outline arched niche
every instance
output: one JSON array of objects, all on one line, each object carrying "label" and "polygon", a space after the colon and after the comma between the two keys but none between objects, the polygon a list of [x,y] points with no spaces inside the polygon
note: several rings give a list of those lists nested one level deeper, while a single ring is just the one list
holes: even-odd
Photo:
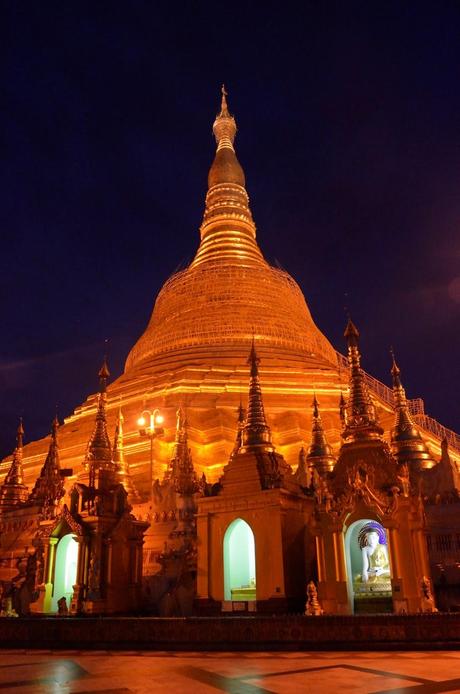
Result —
[{"label": "arched niche", "polygon": [[362,518],[351,523],[345,532],[345,550],[347,571],[349,604],[352,612],[357,613],[368,613],[391,612],[393,608],[392,597],[390,552],[388,544],[388,535],[381,523],[374,519]]},{"label": "arched niche", "polygon": [[65,597],[67,602],[67,606],[70,607],[73,591],[73,587],[76,582],[79,544],[76,540],[76,536],[70,533],[63,536],[59,541],[56,548],[52,601],[51,606],[51,611],[57,611],[58,607],[57,603],[60,598]]},{"label": "arched niche", "polygon": [[254,601],[256,597],[256,576],[255,543],[253,531],[247,522],[238,517],[229,525],[225,533],[223,544],[224,568],[224,588],[225,600],[238,601]]}]

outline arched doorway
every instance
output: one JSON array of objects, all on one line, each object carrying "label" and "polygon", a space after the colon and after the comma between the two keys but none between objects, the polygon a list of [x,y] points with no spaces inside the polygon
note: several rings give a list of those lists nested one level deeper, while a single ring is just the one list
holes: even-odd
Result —
[{"label": "arched doorway", "polygon": [[378,521],[371,519],[361,519],[352,523],[345,532],[345,546],[348,581],[348,590],[350,606],[354,613],[376,613],[393,611],[390,555],[385,528]]},{"label": "arched doorway", "polygon": [[78,552],[79,546],[75,538],[76,536],[71,534],[67,534],[62,537],[57,544],[55,562],[53,593],[51,611],[57,611],[58,607],[57,603],[60,598],[65,597],[69,608],[73,592],[73,587],[76,581],[77,572]]},{"label": "arched doorway", "polygon": [[225,600],[238,601],[254,601],[256,597],[256,572],[254,535],[251,528],[244,520],[239,518],[233,521],[228,527],[225,533],[223,545],[224,557],[224,588]]}]

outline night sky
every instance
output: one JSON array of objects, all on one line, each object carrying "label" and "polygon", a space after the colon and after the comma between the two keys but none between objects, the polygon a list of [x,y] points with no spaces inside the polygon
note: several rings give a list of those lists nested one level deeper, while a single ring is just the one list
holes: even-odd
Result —
[{"label": "night sky", "polygon": [[127,353],[147,324],[158,289],[179,264],[190,261],[197,247],[208,171],[215,149],[211,127],[219,105],[220,83],[225,82],[239,129],[236,148],[245,172],[260,245],[267,259],[287,269],[301,285],[316,323],[338,349],[343,350],[344,304],[361,330],[364,368],[388,384],[389,346],[394,344],[409,397],[424,397],[427,412],[452,429],[460,431],[460,2],[305,2],[301,15],[288,3],[189,3],[4,0],[0,4],[1,98],[0,313],[2,321],[0,348],[0,455],[12,451],[18,415],[24,415],[27,441],[47,434],[57,403],[61,419],[95,390],[106,337],[113,379],[121,374]]}]

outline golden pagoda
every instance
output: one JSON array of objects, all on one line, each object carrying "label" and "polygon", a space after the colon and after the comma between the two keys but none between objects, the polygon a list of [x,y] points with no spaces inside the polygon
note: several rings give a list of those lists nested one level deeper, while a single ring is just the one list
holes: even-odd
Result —
[{"label": "golden pagoda", "polygon": [[[50,437],[24,445],[21,424],[15,452],[0,467],[0,580],[9,582],[21,615],[33,604],[36,612],[70,608],[73,613],[109,613],[142,608],[160,614],[190,614],[194,603],[211,612],[232,608],[233,601],[247,603],[247,609],[301,609],[307,579],[316,579],[325,612],[420,609],[422,586],[439,565],[440,537],[457,532],[458,514],[455,510],[446,531],[444,504],[459,504],[460,437],[424,414],[422,400],[408,401],[395,361],[392,368],[393,390],[368,375],[362,367],[358,330],[350,319],[346,329],[347,359],[336,351],[314,323],[300,287],[286,271],[269,266],[258,245],[243,172],[235,151],[236,124],[223,89],[221,107],[213,126],[217,149],[210,171],[199,247],[191,264],[168,279],[158,294],[148,326],[129,353],[123,374],[110,384],[106,362],[99,373],[99,392],[90,396],[60,425],[58,446],[56,419]],[[245,543],[244,579],[236,576],[242,537]]]},{"label": "golden pagoda", "polygon": [[[191,264],[168,279],[157,296],[149,323],[127,357],[124,373],[106,388],[106,412],[110,436],[114,436],[122,403],[123,427],[121,446],[124,470],[129,470],[131,503],[149,505],[150,468],[153,464],[153,479],[162,478],[171,457],[171,447],[175,438],[176,412],[179,406],[186,408],[188,441],[197,475],[205,473],[208,481],[217,482],[235,445],[239,408],[247,377],[247,353],[253,337],[261,360],[265,411],[274,445],[288,463],[297,468],[300,448],[309,449],[314,421],[310,406],[315,394],[321,403],[321,425],[328,443],[335,454],[340,446],[342,426],[339,404],[348,391],[348,364],[315,325],[300,287],[286,271],[271,266],[264,258],[256,239],[256,230],[245,185],[245,175],[235,153],[236,122],[228,107],[227,95],[223,87],[220,110],[212,126],[217,148],[208,176],[208,184],[199,247]],[[75,409],[60,428],[60,458],[62,467],[73,471],[66,484],[67,491],[82,473],[81,468],[99,402],[96,393]],[[437,460],[441,455],[441,439],[447,436],[453,461],[460,462],[460,440],[428,417],[420,407],[414,414],[417,426]],[[389,442],[394,416],[394,398],[392,390],[363,372],[379,421]],[[25,483],[33,487],[46,455],[49,441],[45,438],[23,446],[22,465]],[[140,436],[136,420],[144,409],[160,409],[164,419],[164,435],[154,439],[150,458],[150,440]],[[0,473],[5,476],[11,465],[11,457],[2,462]]]}]

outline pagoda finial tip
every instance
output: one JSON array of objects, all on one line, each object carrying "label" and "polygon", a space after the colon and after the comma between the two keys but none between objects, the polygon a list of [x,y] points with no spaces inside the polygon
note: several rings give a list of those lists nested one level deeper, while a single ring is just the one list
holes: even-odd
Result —
[{"label": "pagoda finial tip", "polygon": [[391,374],[393,378],[393,387],[397,387],[402,385],[400,377],[401,372],[399,367],[396,361],[395,354],[393,347],[391,345],[390,350],[391,357],[392,359]]},{"label": "pagoda finial tip", "polygon": [[313,412],[313,416],[316,418],[318,418],[319,414],[319,404],[316,396],[316,392],[314,392],[312,404]]},{"label": "pagoda finial tip", "polygon": [[221,111],[220,115],[228,115],[228,108],[227,99],[228,93],[225,88],[225,84],[222,84],[221,91]]},{"label": "pagoda finial tip", "polygon": [[101,367],[98,373],[99,378],[103,379],[107,379],[110,375],[109,368],[108,370],[107,357],[105,356]]},{"label": "pagoda finial tip", "polygon": [[397,363],[396,361],[395,352],[393,347],[391,344],[390,349],[390,353],[392,360],[392,368],[394,369],[398,369]]}]

